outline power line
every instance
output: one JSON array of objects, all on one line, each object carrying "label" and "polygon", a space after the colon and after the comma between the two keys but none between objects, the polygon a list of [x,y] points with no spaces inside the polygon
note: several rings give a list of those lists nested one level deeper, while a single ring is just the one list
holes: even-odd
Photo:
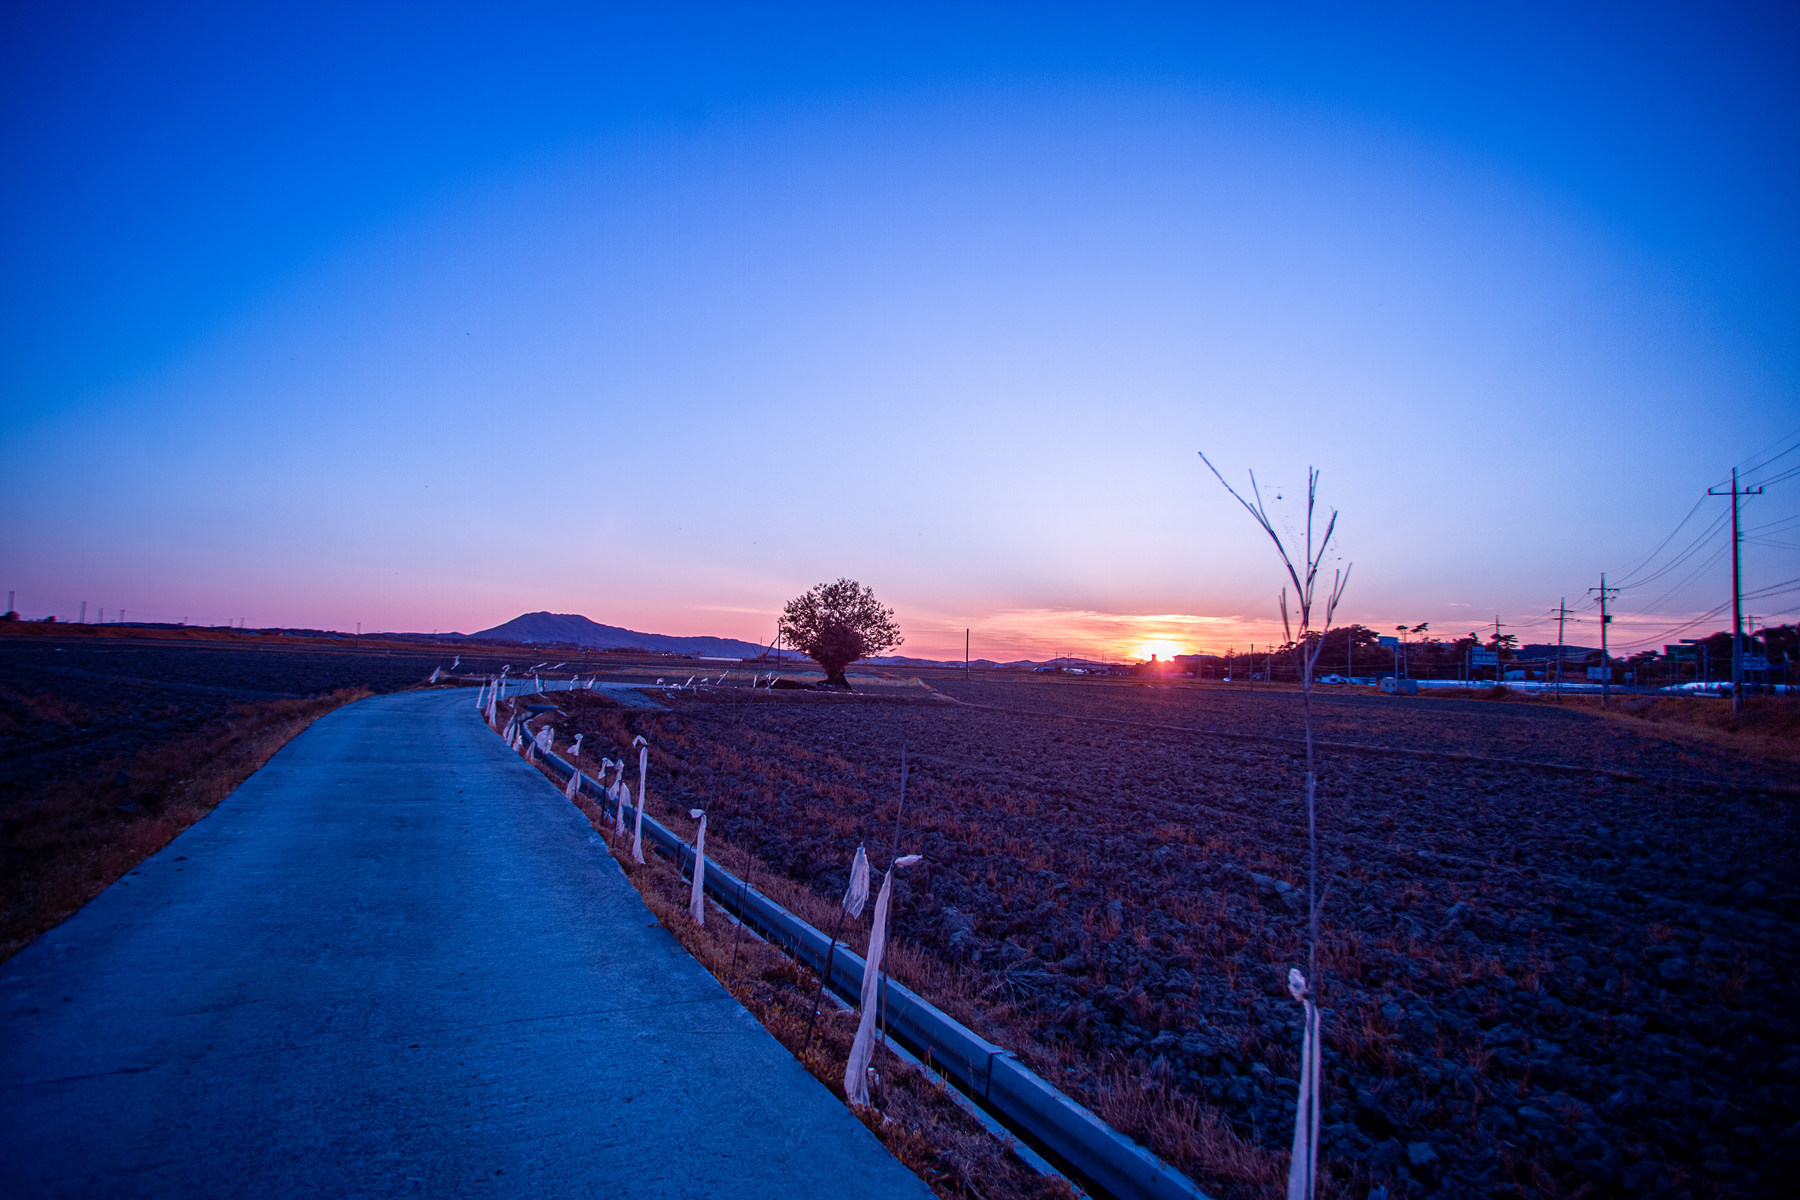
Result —
[{"label": "power line", "polygon": [[[1800,427],[1783,435],[1739,463],[1739,468],[1746,474],[1759,470],[1788,455],[1800,450]],[[1772,454],[1768,453],[1775,447],[1788,443],[1783,449]],[[1752,462],[1763,455],[1768,456]]]},{"label": "power line", "polygon": [[1647,565],[1663,548],[1667,546],[1694,515],[1699,512],[1707,497],[1703,496],[1696,500],[1693,506],[1672,531],[1647,555],[1621,577],[1622,581],[1619,586],[1631,586],[1630,582],[1633,576]]},{"label": "power line", "polygon": [[1683,591],[1707,570],[1716,564],[1725,554],[1730,547],[1722,544],[1713,554],[1703,561],[1681,581],[1665,592],[1655,600],[1641,607],[1640,611],[1649,612],[1658,609],[1662,604]]},{"label": "power line", "polygon": [[[1709,497],[1725,493],[1715,487],[1700,496],[1669,534],[1612,585],[1624,590],[1638,590],[1656,582],[1676,570],[1708,545],[1722,532],[1728,518],[1735,520],[1735,511],[1720,514],[1675,556],[1647,575],[1642,575],[1675,540],[1699,511]],[[1800,450],[1800,428],[1784,435],[1742,461],[1732,472],[1730,486],[1734,490],[1738,488],[1738,480],[1765,469]],[[1796,465],[1755,482],[1757,490],[1800,475],[1800,465]],[[1762,527],[1744,532],[1766,532]],[[1785,524],[1795,519],[1790,518],[1780,523]]]},{"label": "power line", "polygon": [[1635,590],[1648,586],[1681,567],[1693,554],[1697,553],[1719,536],[1724,530],[1728,515],[1721,512],[1700,534],[1672,559],[1647,576],[1617,585],[1628,590]]}]

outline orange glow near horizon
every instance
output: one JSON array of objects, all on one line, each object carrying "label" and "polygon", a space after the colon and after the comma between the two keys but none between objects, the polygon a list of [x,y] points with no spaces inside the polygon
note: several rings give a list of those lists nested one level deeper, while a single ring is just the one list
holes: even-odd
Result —
[{"label": "orange glow near horizon", "polygon": [[[1219,653],[1234,645],[1240,650],[1270,638],[1268,623],[1238,616],[1112,613],[1091,610],[1027,609],[994,613],[974,624],[971,646],[973,657],[999,661],[1026,659],[1046,661],[1065,656],[1112,662],[1149,660],[1152,654],[1164,661],[1178,654]],[[927,618],[912,627],[901,653],[930,658],[961,659],[963,648],[962,627],[941,628]]]}]

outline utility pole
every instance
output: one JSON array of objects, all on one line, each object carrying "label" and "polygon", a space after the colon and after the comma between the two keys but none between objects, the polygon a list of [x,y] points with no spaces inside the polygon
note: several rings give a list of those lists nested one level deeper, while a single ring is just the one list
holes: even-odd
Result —
[{"label": "utility pole", "polygon": [[1497,613],[1494,622],[1494,627],[1496,681],[1497,687],[1502,681],[1502,673],[1500,632],[1502,625]]},{"label": "utility pole", "polygon": [[1602,708],[1607,708],[1610,689],[1610,661],[1608,651],[1608,627],[1613,617],[1606,612],[1609,599],[1618,594],[1619,588],[1608,588],[1605,582],[1605,576],[1603,572],[1600,577],[1600,586],[1596,589],[1588,589],[1591,594],[1597,594],[1601,612],[1602,670]]},{"label": "utility pole", "polygon": [[78,623],[84,626],[86,625],[86,619],[87,601],[82,600],[80,610],[80,618]]},{"label": "utility pole", "polygon": [[1763,487],[1739,489],[1737,471],[1734,466],[1731,473],[1731,486],[1728,493],[1709,488],[1708,496],[1730,495],[1731,499],[1731,540],[1733,631],[1732,652],[1732,700],[1734,717],[1740,712],[1743,691],[1741,589],[1740,554],[1741,536],[1739,526],[1739,496],[1762,495]]},{"label": "utility pole", "polygon": [[1565,596],[1559,599],[1558,620],[1558,635],[1556,689],[1556,694],[1559,704],[1562,693],[1563,669],[1565,653],[1565,643],[1564,628],[1568,613]]},{"label": "utility pole", "polygon": [[965,632],[965,680],[967,681],[970,677],[970,629],[966,627]]}]

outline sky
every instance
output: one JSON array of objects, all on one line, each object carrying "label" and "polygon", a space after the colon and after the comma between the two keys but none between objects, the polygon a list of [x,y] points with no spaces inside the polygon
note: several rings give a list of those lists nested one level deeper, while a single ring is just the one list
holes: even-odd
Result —
[{"label": "sky", "polygon": [[1460,635],[1498,620],[1527,642],[1556,640],[1549,612],[1566,598],[1577,645],[1598,639],[1590,588],[1622,581],[1614,642],[1645,646],[1726,626],[1730,591],[1726,499],[1704,497],[1738,466],[1767,489],[1743,503],[1746,610],[1777,623],[1799,610],[1800,369],[1800,16],[1791,5],[1052,6],[108,5],[21,2],[0,10],[0,573],[21,614],[259,626],[477,631],[527,611],[573,612],[642,631],[770,639],[781,604],[814,583],[852,576],[896,608],[910,654],[1000,658],[1238,650],[1279,635],[1280,560],[1199,457],[1243,488],[1254,471],[1281,532],[1300,532],[1309,467],[1338,523],[1326,570],[1354,569],[1336,620]]}]

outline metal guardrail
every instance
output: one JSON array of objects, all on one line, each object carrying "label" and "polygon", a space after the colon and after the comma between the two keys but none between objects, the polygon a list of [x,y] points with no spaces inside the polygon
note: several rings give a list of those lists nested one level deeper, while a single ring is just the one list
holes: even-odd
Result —
[{"label": "metal guardrail", "polygon": [[[1196,1184],[1031,1071],[1014,1054],[969,1029],[891,978],[881,992],[888,1036],[950,1080],[1010,1130],[1095,1193],[1121,1200],[1210,1200]],[[825,934],[708,857],[704,890],[719,906],[816,972],[824,971],[832,940]],[[865,960],[840,941],[830,956],[832,990],[845,998],[860,998]],[[692,861],[693,847],[646,813],[642,826],[649,841],[677,863]],[[610,799],[584,771],[581,792],[600,802],[604,814],[610,816]],[[558,754],[542,752],[536,756],[566,777],[576,769]],[[635,819],[635,805],[624,804],[628,819]]]}]

